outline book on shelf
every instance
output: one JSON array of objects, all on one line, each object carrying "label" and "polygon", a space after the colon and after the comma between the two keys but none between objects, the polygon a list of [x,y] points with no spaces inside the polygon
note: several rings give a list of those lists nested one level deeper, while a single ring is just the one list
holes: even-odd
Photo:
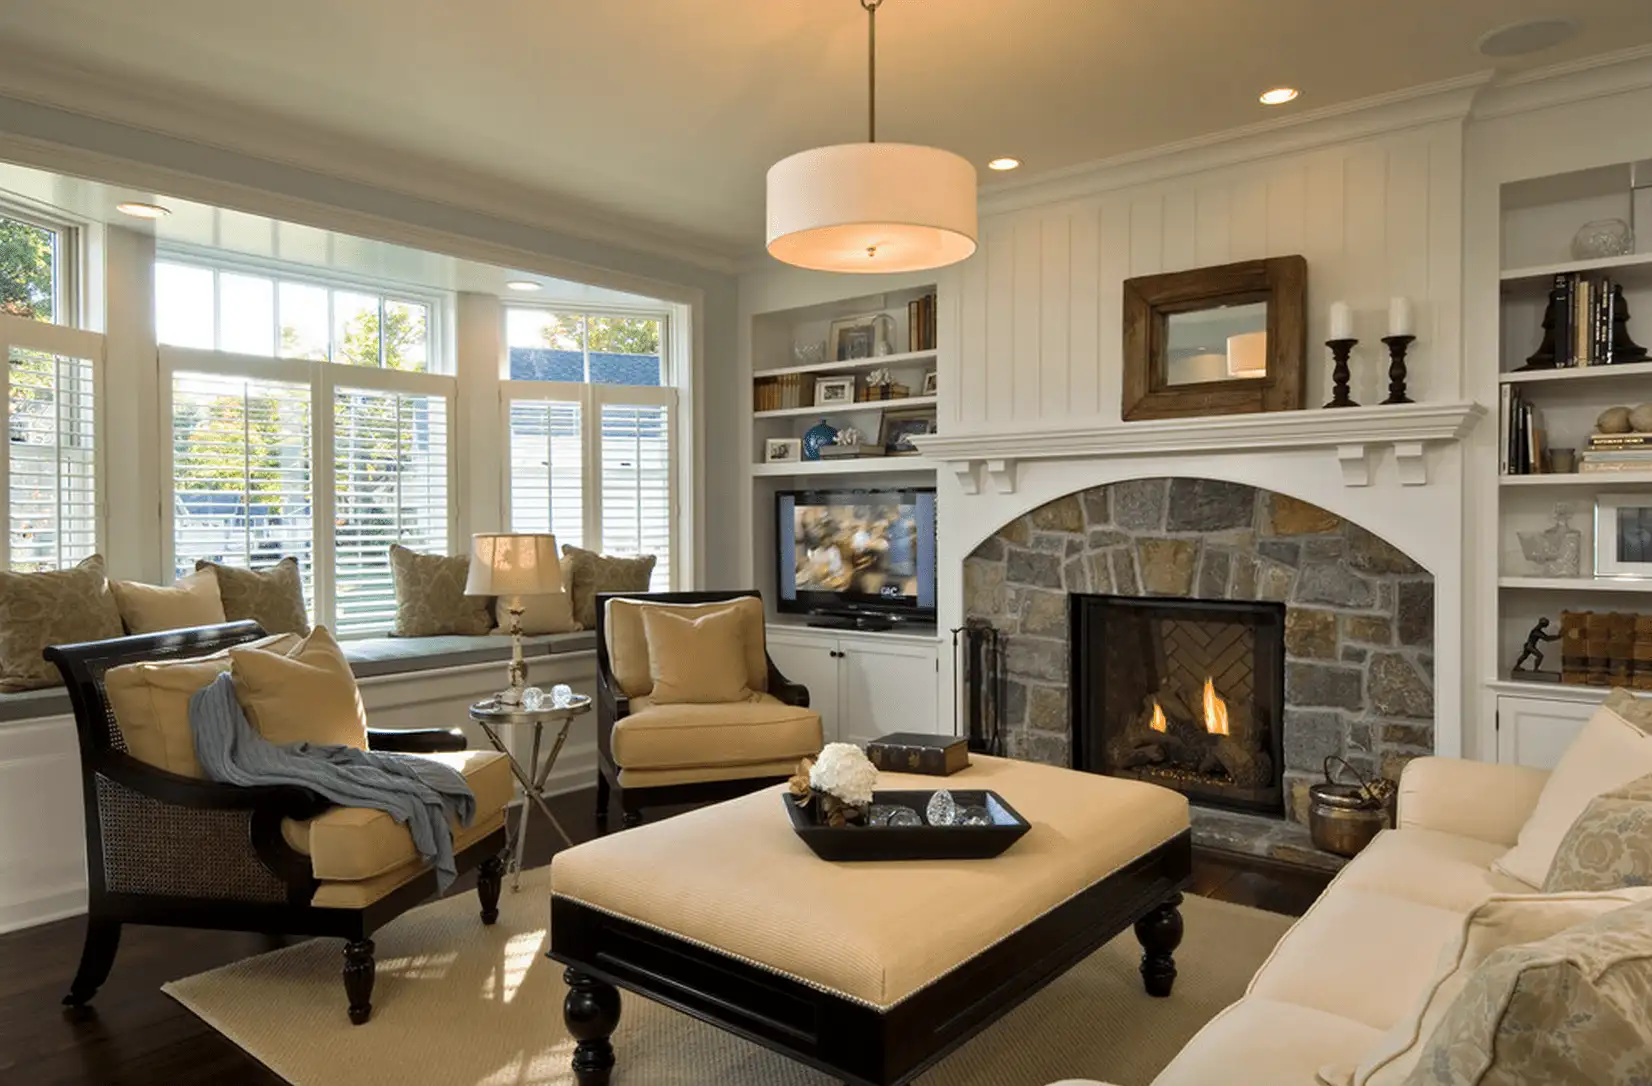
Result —
[{"label": "book on shelf", "polygon": [[934,293],[929,293],[908,303],[908,317],[909,337],[908,350],[912,352],[934,350],[936,345],[936,297]]},{"label": "book on shelf", "polygon": [[1605,450],[1630,449],[1643,447],[1652,448],[1652,433],[1625,433],[1617,434],[1595,433],[1586,438],[1590,450]]},{"label": "book on shelf", "polygon": [[1541,413],[1536,406],[1525,399],[1520,389],[1505,387],[1500,395],[1502,436],[1499,458],[1501,472],[1506,475],[1544,474],[1548,439]]},{"label": "book on shelf", "polygon": [[1544,347],[1553,346],[1553,367],[1562,368],[1591,366],[1643,360],[1646,354],[1629,341],[1620,342],[1620,329],[1627,321],[1620,285],[1609,277],[1582,273],[1559,273],[1554,276],[1549,296],[1548,320],[1550,325]]}]

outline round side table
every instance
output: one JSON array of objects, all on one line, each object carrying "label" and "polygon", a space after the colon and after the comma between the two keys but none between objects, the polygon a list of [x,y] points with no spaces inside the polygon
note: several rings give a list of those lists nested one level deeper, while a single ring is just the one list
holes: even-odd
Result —
[{"label": "round side table", "polygon": [[[536,804],[566,844],[572,846],[572,841],[546,803],[545,787],[569,733],[573,719],[590,711],[592,703],[590,696],[576,695],[565,705],[552,705],[548,701],[537,710],[500,706],[494,698],[474,703],[469,708],[470,719],[479,725],[495,749],[507,757],[513,773],[523,789],[524,799],[519,816],[509,864],[512,891],[518,891],[523,860],[530,803]],[[511,751],[500,736],[502,727],[532,726],[532,752],[526,767]],[[547,755],[541,762],[542,741],[546,724],[562,724]]]}]

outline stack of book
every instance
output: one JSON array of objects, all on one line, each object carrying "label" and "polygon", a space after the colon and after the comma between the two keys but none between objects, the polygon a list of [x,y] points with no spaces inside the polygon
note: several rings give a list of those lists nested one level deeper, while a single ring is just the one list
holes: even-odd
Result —
[{"label": "stack of book", "polygon": [[1564,612],[1561,617],[1562,649],[1562,682],[1570,684],[1631,687],[1637,689],[1652,689],[1652,616],[1623,613]]},{"label": "stack of book", "polygon": [[1537,354],[1528,361],[1528,365],[1563,368],[1611,364],[1646,359],[1646,351],[1630,341],[1626,329],[1628,318],[1621,287],[1608,278],[1577,273],[1555,275],[1544,323],[1546,336]]},{"label": "stack of book", "polygon": [[908,308],[909,332],[909,352],[936,350],[936,297],[933,292],[910,302]]},{"label": "stack of book", "polygon": [[786,374],[776,377],[756,378],[753,384],[754,400],[753,411],[766,411],[806,406],[803,397],[804,393],[803,374]]},{"label": "stack of book", "polygon": [[1579,453],[1578,471],[1586,473],[1609,472],[1652,472],[1652,434],[1634,433],[1612,434],[1595,433],[1588,438],[1587,447]]},{"label": "stack of book", "polygon": [[1500,470],[1505,475],[1541,474],[1545,471],[1543,455],[1547,445],[1541,416],[1537,408],[1526,400],[1518,387],[1503,384],[1501,392],[1501,410],[1503,430],[1503,441],[1500,453]]}]

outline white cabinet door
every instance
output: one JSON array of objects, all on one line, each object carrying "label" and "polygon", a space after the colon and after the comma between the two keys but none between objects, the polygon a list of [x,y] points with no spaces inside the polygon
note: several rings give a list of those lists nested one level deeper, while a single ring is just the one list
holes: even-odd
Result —
[{"label": "white cabinet door", "polygon": [[883,735],[899,731],[932,733],[937,731],[937,695],[936,648],[924,645],[908,646],[888,642],[860,643],[841,641],[842,701],[840,707],[839,740],[864,744]]},{"label": "white cabinet door", "polygon": [[1597,707],[1592,703],[1500,695],[1498,699],[1498,762],[1516,764],[1545,769],[1553,768],[1566,748]]},{"label": "white cabinet door", "polygon": [[839,661],[836,656],[837,643],[835,638],[798,637],[777,636],[771,632],[767,642],[767,650],[776,667],[790,681],[805,686],[810,692],[810,706],[821,714],[824,742],[839,741]]}]

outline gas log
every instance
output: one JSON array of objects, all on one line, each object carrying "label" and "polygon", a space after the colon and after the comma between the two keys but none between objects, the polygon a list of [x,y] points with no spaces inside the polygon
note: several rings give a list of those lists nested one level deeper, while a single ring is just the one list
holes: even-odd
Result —
[{"label": "gas log", "polygon": [[[1207,723],[1202,689],[1165,683],[1156,694],[1146,695],[1137,714],[1109,740],[1109,755],[1115,766],[1128,769],[1149,766],[1176,766],[1206,775],[1225,774],[1233,784],[1243,787],[1265,786],[1271,778],[1272,760],[1261,748],[1251,705],[1226,705],[1227,734],[1215,734]],[[1162,729],[1154,727],[1156,717]]]}]

